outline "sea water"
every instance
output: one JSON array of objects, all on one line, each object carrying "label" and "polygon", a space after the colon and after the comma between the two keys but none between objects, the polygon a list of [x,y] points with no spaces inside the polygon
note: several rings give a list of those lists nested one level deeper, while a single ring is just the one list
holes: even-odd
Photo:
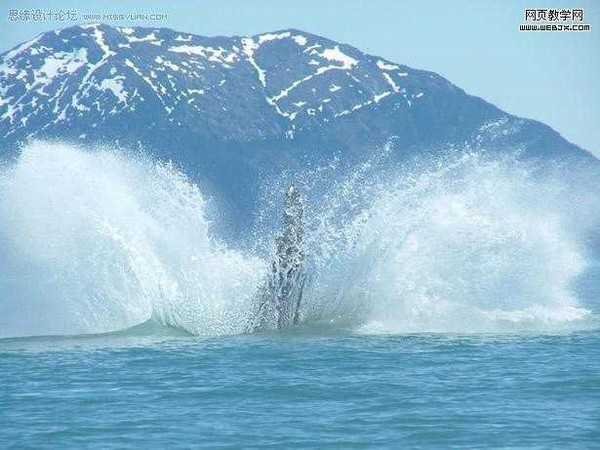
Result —
[{"label": "sea water", "polygon": [[0,341],[0,371],[2,375],[0,448],[16,448],[426,448],[597,448],[600,438],[600,332],[585,332],[549,335],[465,335],[434,334],[367,336],[341,332],[333,334],[319,330],[301,332],[215,338],[130,336],[9,339]]},{"label": "sea water", "polygon": [[174,165],[114,149],[83,149],[59,143],[34,142],[25,147],[18,158],[0,169],[0,416],[0,446],[12,448],[151,447],[259,448],[538,447],[590,448],[600,443],[600,334],[597,317],[600,280],[596,240],[600,196],[591,176],[526,163],[515,157],[466,152],[393,168],[386,165],[388,148],[342,176],[335,162],[293,176],[306,198],[306,240],[309,275],[299,327],[289,330],[247,334],[256,296],[267,276],[281,192],[292,182],[288,176],[269,181],[248,244],[225,239],[207,206],[210,199]]}]

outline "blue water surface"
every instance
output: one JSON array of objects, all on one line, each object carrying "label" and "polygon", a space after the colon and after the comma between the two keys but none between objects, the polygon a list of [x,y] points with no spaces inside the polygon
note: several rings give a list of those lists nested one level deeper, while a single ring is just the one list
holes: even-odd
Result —
[{"label": "blue water surface", "polygon": [[84,337],[0,339],[0,448],[278,448],[600,448],[600,332],[592,331],[555,335],[442,335],[370,336],[342,333],[296,331],[292,332],[206,339],[174,334],[131,333]]}]

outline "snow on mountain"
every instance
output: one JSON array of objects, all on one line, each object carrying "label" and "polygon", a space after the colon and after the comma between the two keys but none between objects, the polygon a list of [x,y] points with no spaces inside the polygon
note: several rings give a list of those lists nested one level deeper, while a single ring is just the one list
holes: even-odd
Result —
[{"label": "snow on mountain", "polygon": [[[163,29],[119,28],[94,24],[67,28],[43,34],[2,55],[0,66],[0,133],[4,138],[29,136],[34,137],[62,122],[91,118],[96,127],[118,114],[121,119],[151,110],[153,115],[160,114],[176,125],[198,121],[227,139],[242,140],[285,134],[290,137],[297,130],[325,123],[386,101],[396,101],[396,107],[409,108],[426,94],[426,85],[410,78],[417,71],[362,53],[354,48],[306,33],[292,30],[249,37],[209,38]],[[451,86],[445,80],[432,74],[428,82]]]},{"label": "snow on mountain", "polygon": [[268,173],[302,165],[301,158],[326,159],[339,152],[349,161],[358,159],[384,143],[393,141],[395,158],[443,147],[464,148],[483,147],[493,150],[517,149],[526,157],[561,158],[565,157],[592,158],[588,153],[563,139],[557,132],[539,122],[515,117],[476,97],[470,96],[441,76],[367,54],[351,46],[295,29],[242,37],[205,37],[163,28],[113,27],[101,24],[89,24],[47,32],[0,55],[0,155],[7,157],[15,153],[20,143],[33,138],[56,138],[89,144],[107,142],[130,147],[142,146],[162,158],[174,160],[195,178],[206,179],[235,203],[250,204],[255,193],[252,187]]}]

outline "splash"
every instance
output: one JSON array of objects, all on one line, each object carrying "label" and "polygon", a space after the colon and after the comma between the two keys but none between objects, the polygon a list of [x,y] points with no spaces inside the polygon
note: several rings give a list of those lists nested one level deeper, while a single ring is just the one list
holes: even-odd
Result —
[{"label": "splash", "polygon": [[138,154],[134,155],[108,149],[87,150],[59,143],[33,142],[24,148],[17,161],[0,169],[0,337],[32,335],[102,333],[125,329],[151,320],[199,335],[226,335],[246,332],[255,309],[256,297],[267,278],[277,224],[268,221],[279,216],[283,193],[292,177],[307,197],[305,246],[309,274],[303,298],[302,322],[369,333],[458,332],[553,330],[588,327],[594,314],[593,305],[583,303],[573,284],[591,265],[586,237],[598,222],[598,194],[594,188],[572,186],[558,173],[542,175],[536,166],[509,156],[489,157],[480,153],[463,153],[398,167],[389,164],[389,147],[358,167],[341,170],[337,162],[267,184],[270,195],[257,213],[260,220],[253,250],[242,251],[220,241],[218,226],[210,220],[205,195],[175,167]]},{"label": "splash", "polygon": [[461,153],[376,175],[378,169],[369,162],[329,188],[330,192],[312,215],[312,256],[316,277],[305,297],[313,299],[306,316],[316,319],[352,324],[365,332],[401,333],[412,332],[495,332],[521,330],[552,330],[590,326],[591,311],[579,303],[573,283],[587,268],[585,236],[598,222],[590,207],[598,204],[598,194],[593,190],[581,194],[581,188],[570,186],[565,177],[543,176],[533,163],[525,163],[514,156],[490,157],[480,153]]},{"label": "splash", "polygon": [[211,236],[211,225],[206,214],[206,200],[197,187],[171,165],[159,163],[140,155],[129,155],[106,149],[86,151],[67,145],[36,142],[24,148],[16,164],[5,168],[0,178],[0,335],[5,336],[98,333],[123,329],[151,319],[201,335],[234,334],[245,330],[253,290],[263,276],[265,265],[259,258],[232,250]]}]

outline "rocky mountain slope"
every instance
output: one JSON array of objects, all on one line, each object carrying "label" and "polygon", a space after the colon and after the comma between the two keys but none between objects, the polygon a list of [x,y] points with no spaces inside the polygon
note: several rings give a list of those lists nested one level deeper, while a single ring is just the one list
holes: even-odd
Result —
[{"label": "rocky mountain slope", "polygon": [[175,160],[193,177],[210,181],[235,204],[251,204],[256,183],[265,173],[302,165],[306,158],[320,160],[338,152],[350,160],[359,159],[386,142],[393,142],[396,158],[440,148],[486,148],[493,151],[520,150],[524,157],[594,159],[585,151],[563,139],[558,133],[541,123],[512,116],[481,99],[470,95],[435,73],[415,69],[368,54],[350,46],[295,29],[244,37],[204,37],[168,29],[122,28],[92,23],[45,33],[0,55],[0,153],[6,157],[13,155],[26,139],[49,138],[93,144],[107,143],[130,147],[141,146],[160,157]]}]

